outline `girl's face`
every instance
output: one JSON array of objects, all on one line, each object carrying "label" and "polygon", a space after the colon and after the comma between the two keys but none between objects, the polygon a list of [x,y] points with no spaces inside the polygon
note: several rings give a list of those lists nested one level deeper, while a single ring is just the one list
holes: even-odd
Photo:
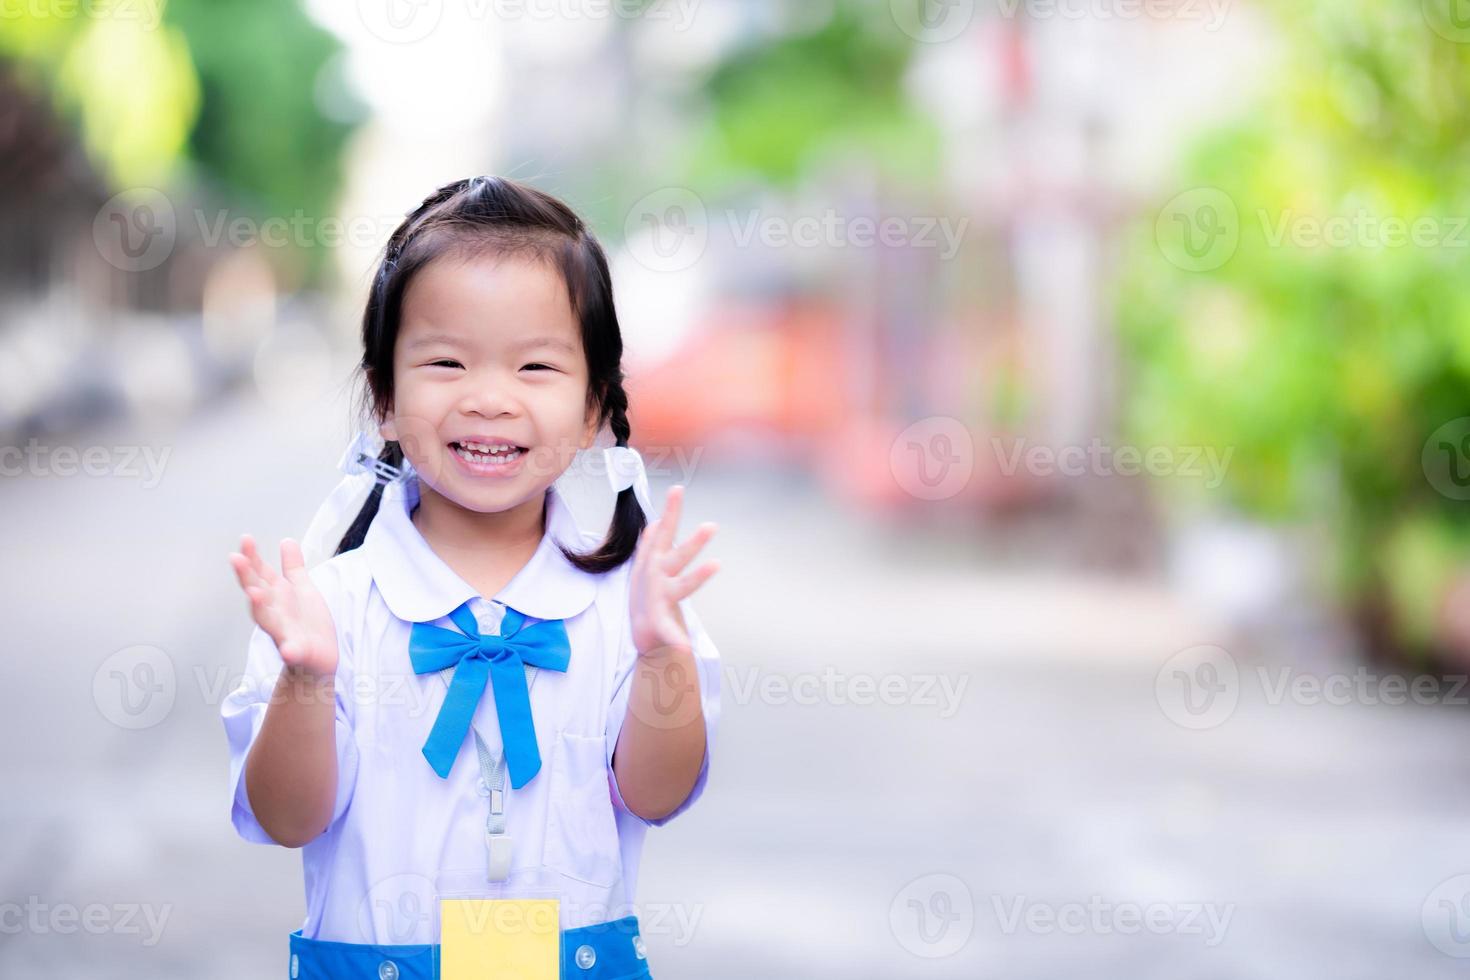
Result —
[{"label": "girl's face", "polygon": [[381,427],[385,439],[397,439],[422,479],[433,491],[466,509],[484,513],[503,511],[539,497],[565,470],[578,450],[593,445],[598,417],[587,405],[588,372],[579,329],[562,277],[551,267],[536,259],[485,254],[467,259],[451,254],[433,260],[416,274],[404,297],[393,359],[394,390],[389,420]]}]

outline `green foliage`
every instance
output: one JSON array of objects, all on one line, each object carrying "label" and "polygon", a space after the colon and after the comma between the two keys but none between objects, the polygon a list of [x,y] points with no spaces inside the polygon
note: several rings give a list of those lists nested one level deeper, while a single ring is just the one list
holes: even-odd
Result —
[{"label": "green foliage", "polygon": [[892,175],[931,179],[938,166],[938,138],[930,125],[915,112],[901,84],[910,57],[911,42],[872,4],[838,4],[831,18],[815,30],[795,33],[743,47],[722,63],[707,80],[705,90],[713,109],[712,126],[695,158],[702,182],[753,172],[778,184],[791,184],[823,159],[847,155],[859,156]]},{"label": "green foliage", "polygon": [[[307,18],[297,0],[169,0],[160,13],[158,4],[98,5],[89,17],[87,4],[72,8],[38,6],[6,19],[0,38],[0,52],[33,86],[50,92],[59,112],[75,124],[97,168],[114,187],[169,186],[186,166],[221,198],[236,216],[291,218],[298,211],[317,222],[329,216],[341,178],[341,154],[351,124],[324,118],[316,103],[319,75],[341,48],[335,38]],[[308,267],[322,266],[324,249],[305,254]]]},{"label": "green foliage", "polygon": [[[296,0],[170,0],[165,17],[187,35],[203,95],[200,114],[189,140],[189,155],[230,194],[252,204],[259,217],[290,217],[299,210],[316,222],[328,216],[341,180],[341,152],[351,126],[323,118],[315,102],[319,74],[340,48],[335,38],[307,18]],[[321,261],[321,249],[312,258]]]},{"label": "green foliage", "polygon": [[[1340,580],[1350,596],[1385,587],[1403,640],[1423,646],[1433,603],[1405,598],[1450,574],[1446,553],[1470,535],[1470,509],[1435,490],[1420,463],[1426,440],[1439,426],[1470,413],[1470,227],[1470,45],[1452,42],[1431,30],[1417,3],[1284,0],[1271,6],[1284,45],[1281,76],[1256,111],[1193,148],[1179,188],[1218,187],[1238,210],[1239,247],[1220,265],[1197,272],[1172,264],[1152,215],[1128,243],[1119,319],[1129,366],[1127,411],[1135,435],[1156,442],[1234,446],[1228,486],[1233,504],[1266,518],[1327,519],[1338,531]],[[1333,218],[1340,238],[1316,243],[1311,229],[1331,234]],[[1394,221],[1407,240],[1395,245]]]},{"label": "green foliage", "polygon": [[0,36],[0,54],[15,65],[21,77],[38,90],[50,90],[57,111],[73,121],[98,170],[116,187],[164,183],[182,150],[198,109],[199,94],[185,39],[175,30],[161,26],[140,7],[134,16],[66,16],[63,8],[39,7],[7,20]]}]

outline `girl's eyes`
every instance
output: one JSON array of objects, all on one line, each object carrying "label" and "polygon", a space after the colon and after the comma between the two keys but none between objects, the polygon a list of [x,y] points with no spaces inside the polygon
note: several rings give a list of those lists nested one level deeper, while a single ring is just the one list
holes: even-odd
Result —
[{"label": "girl's eyes", "polygon": [[[429,362],[427,366],[463,367],[463,365],[458,362],[451,359],[440,359],[432,362]],[[523,369],[541,369],[554,371],[558,369],[550,365],[538,362],[536,363],[525,365]]]}]

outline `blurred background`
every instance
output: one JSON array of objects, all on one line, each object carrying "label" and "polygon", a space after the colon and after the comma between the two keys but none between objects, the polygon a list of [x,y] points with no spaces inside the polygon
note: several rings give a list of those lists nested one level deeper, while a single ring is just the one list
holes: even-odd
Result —
[{"label": "blurred background", "polygon": [[225,558],[244,530],[267,542],[303,531],[352,432],[357,321],[375,260],[391,229],[437,185],[478,172],[510,175],[560,196],[587,218],[610,253],[625,336],[634,434],[656,487],[687,483],[689,523],[716,519],[722,570],[697,601],[724,660],[724,706],[707,797],[648,839],[637,901],[655,977],[1057,977],[1064,968],[1115,978],[1461,977],[1470,951],[1470,265],[1470,7],[1461,0],[544,0],[15,0],[0,5],[0,517],[6,544],[0,974],[77,977],[285,976],[288,935],[305,916],[299,853],[241,842],[231,828],[220,702],[242,670],[250,622]]}]

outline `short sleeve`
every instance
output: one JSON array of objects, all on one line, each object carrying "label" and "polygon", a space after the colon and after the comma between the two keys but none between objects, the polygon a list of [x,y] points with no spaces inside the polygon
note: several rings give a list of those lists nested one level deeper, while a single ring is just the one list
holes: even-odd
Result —
[{"label": "short sleeve", "polygon": [[691,639],[698,680],[700,702],[705,724],[705,746],[704,759],[696,781],[684,801],[667,816],[656,820],[647,820],[632,812],[623,799],[611,764],[622,725],[625,719],[634,680],[637,654],[631,633],[631,626],[624,617],[623,634],[619,649],[619,659],[608,717],[606,745],[610,789],[614,805],[621,811],[648,826],[661,826],[684,812],[703,794],[707,781],[720,707],[720,671],[718,651],[696,613],[691,602],[687,598],[680,605]]},{"label": "short sleeve", "polygon": [[[259,823],[250,805],[244,777],[246,759],[258,736],[284,664],[273,639],[257,625],[249,638],[244,672],[238,683],[224,699],[221,710],[230,756],[231,820],[240,836],[250,842],[272,844],[276,842]],[[332,819],[334,825],[346,811],[355,785],[358,759],[350,713],[346,709],[344,692],[351,690],[349,648],[338,620],[339,665],[335,685],[335,726],[337,765],[337,790]],[[328,583],[329,579],[319,567],[310,573],[320,588]],[[341,619],[334,610],[334,619]]]}]

